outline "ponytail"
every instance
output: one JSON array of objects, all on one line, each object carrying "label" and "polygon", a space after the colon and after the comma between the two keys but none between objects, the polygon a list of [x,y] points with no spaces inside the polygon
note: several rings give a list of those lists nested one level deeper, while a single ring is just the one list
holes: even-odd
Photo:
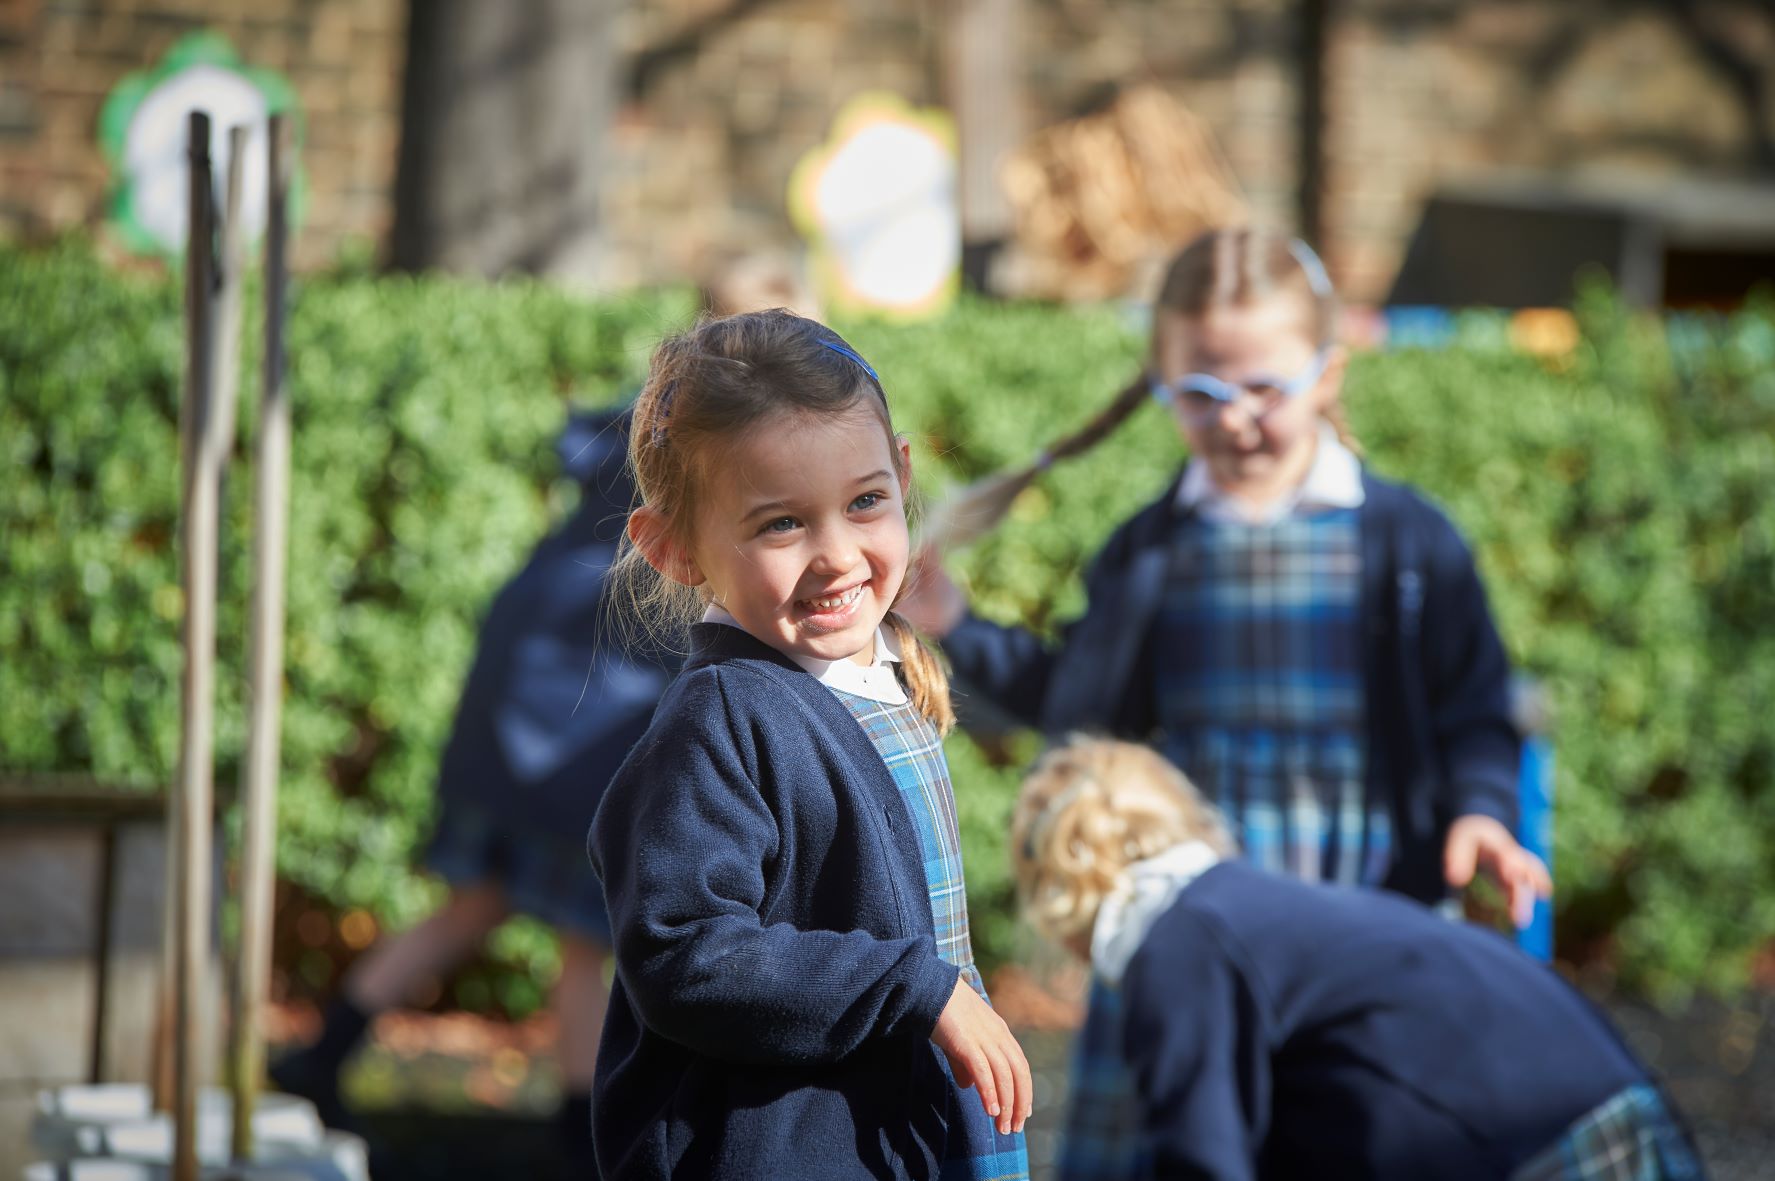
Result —
[{"label": "ponytail", "polygon": [[891,609],[884,618],[884,624],[892,633],[900,650],[900,661],[911,704],[945,736],[953,729],[955,721],[947,675],[935,653],[924,643],[910,623]]}]

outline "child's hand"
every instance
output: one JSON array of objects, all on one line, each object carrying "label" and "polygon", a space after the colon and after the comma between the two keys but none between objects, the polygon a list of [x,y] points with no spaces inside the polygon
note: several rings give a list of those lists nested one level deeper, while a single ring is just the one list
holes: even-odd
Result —
[{"label": "child's hand", "polygon": [[945,1053],[956,1080],[962,1085],[976,1087],[988,1115],[994,1118],[1001,1135],[1021,1131],[1033,1107],[1031,1072],[1025,1056],[1003,1019],[962,978],[941,1014],[930,1040]]},{"label": "child's hand", "polygon": [[1536,897],[1551,897],[1552,882],[1549,872],[1539,857],[1521,847],[1504,825],[1492,817],[1475,814],[1458,817],[1450,828],[1445,846],[1445,875],[1449,884],[1458,889],[1465,888],[1472,880],[1477,869],[1482,869],[1495,879],[1505,892],[1514,922],[1520,929],[1531,923]]},{"label": "child's hand", "polygon": [[919,553],[909,569],[907,588],[894,609],[919,631],[934,639],[940,639],[957,626],[965,615],[968,605],[965,595],[944,569],[940,552],[927,548]]}]

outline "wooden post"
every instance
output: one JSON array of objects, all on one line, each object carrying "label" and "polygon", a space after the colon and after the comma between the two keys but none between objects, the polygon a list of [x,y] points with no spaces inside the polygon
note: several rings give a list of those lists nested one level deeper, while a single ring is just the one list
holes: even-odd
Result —
[{"label": "wooden post", "polygon": [[1299,141],[1297,161],[1298,181],[1297,205],[1298,235],[1323,254],[1327,253],[1325,195],[1326,73],[1331,0],[1302,0],[1298,7],[1300,44],[1297,80]]},{"label": "wooden post", "polygon": [[196,1123],[202,1028],[196,1008],[207,962],[210,900],[214,656],[220,450],[212,387],[213,200],[209,116],[193,111],[189,119],[189,216],[186,249],[186,370],[181,415],[183,463],[182,585],[185,609],[181,747],[173,817],[177,886],[173,918],[173,1181],[195,1181],[198,1175]]},{"label": "wooden post", "polygon": [[231,457],[236,432],[239,383],[240,333],[246,251],[246,235],[243,212],[245,159],[252,129],[243,124],[229,128],[227,166],[222,215],[219,225],[220,281],[215,296],[214,330],[211,338],[213,398],[216,427],[218,473],[225,470]]},{"label": "wooden post", "polygon": [[238,1162],[252,1159],[252,1123],[265,1063],[262,1022],[270,972],[283,658],[284,593],[290,442],[290,415],[283,364],[289,186],[292,167],[286,115],[272,115],[269,130],[268,219],[265,238],[263,383],[255,453],[253,584],[249,697],[250,713],[243,799],[244,816],[240,868],[240,939],[230,1056],[233,1091],[232,1157]]},{"label": "wooden post", "polygon": [[999,169],[1020,138],[1017,70],[1023,17],[1021,0],[959,0],[948,8],[950,49],[946,66],[948,100],[956,118],[959,151],[958,181],[964,277],[977,291],[989,288],[992,255],[1005,244],[1013,229],[1013,214],[999,182]]}]

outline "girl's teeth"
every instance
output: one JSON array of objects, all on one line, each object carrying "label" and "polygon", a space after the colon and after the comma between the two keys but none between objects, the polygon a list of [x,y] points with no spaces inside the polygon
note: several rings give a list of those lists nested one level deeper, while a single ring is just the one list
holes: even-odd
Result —
[{"label": "girl's teeth", "polygon": [[815,607],[828,610],[836,609],[855,601],[862,594],[863,586],[858,586],[840,596],[830,598],[807,600]]}]

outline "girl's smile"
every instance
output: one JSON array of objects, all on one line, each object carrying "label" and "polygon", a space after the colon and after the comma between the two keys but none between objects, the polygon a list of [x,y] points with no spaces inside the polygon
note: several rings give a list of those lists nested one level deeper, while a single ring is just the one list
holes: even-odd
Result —
[{"label": "girl's smile", "polygon": [[788,415],[768,421],[736,441],[711,477],[697,520],[691,556],[697,578],[707,586],[710,597],[753,635],[789,655],[824,660],[873,661],[875,632],[901,588],[910,555],[903,500],[909,477],[906,445],[890,437],[879,414],[866,402],[852,412],[828,421]]}]

